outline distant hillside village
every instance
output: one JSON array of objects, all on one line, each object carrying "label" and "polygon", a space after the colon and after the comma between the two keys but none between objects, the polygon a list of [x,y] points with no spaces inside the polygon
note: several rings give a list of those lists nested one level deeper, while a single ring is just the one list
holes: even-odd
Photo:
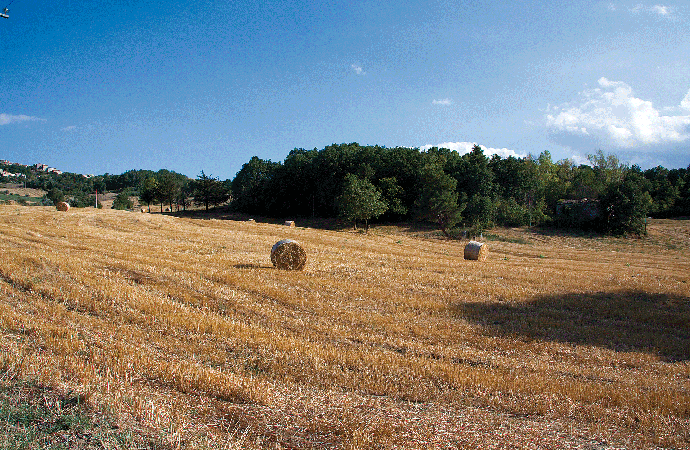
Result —
[{"label": "distant hillside village", "polygon": [[[51,167],[45,164],[37,163],[30,166],[19,163],[11,162],[7,160],[0,160],[0,166],[16,166],[25,168],[39,172],[51,173],[53,174],[60,175],[64,172],[56,168]],[[15,173],[11,172],[4,168],[0,168],[0,176],[7,177],[26,178],[26,174],[19,172]],[[94,175],[90,174],[80,174],[85,178],[95,177]]]}]

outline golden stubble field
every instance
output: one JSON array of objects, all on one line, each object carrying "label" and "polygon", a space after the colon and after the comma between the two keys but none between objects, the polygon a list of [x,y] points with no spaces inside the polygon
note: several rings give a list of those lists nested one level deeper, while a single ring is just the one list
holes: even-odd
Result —
[{"label": "golden stubble field", "polygon": [[[648,239],[579,238],[514,230],[494,230],[487,262],[463,261],[464,242],[430,239],[384,227],[365,234],[225,220],[192,220],[159,215],[89,209],[58,212],[51,208],[0,206],[0,378],[32,379],[64,391],[80,392],[90,405],[113,416],[123,429],[150,434],[167,446],[187,448],[690,448],[690,221],[653,221]],[[270,246],[287,237],[301,242],[309,257],[303,272],[274,270],[270,262]]]}]

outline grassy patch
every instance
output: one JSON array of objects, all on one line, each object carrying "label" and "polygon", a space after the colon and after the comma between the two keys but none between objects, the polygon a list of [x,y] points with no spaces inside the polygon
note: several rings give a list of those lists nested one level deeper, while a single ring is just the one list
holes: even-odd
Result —
[{"label": "grassy patch", "polygon": [[483,238],[488,241],[492,241],[505,242],[509,243],[526,245],[531,243],[529,241],[523,238],[519,237],[506,237],[496,234],[486,233]]},{"label": "grassy patch", "polygon": [[5,203],[13,202],[17,203],[21,205],[25,205],[40,204],[43,198],[38,197],[34,197],[26,195],[11,194],[6,191],[0,193],[0,204]]},{"label": "grassy patch", "polygon": [[[6,450],[33,449],[126,449],[135,448],[158,449],[164,447],[152,441],[145,439],[130,432],[122,432],[109,420],[86,406],[84,397],[77,394],[61,394],[51,389],[30,381],[2,380],[0,384],[0,449]],[[0,374],[1,378],[7,374]]]}]

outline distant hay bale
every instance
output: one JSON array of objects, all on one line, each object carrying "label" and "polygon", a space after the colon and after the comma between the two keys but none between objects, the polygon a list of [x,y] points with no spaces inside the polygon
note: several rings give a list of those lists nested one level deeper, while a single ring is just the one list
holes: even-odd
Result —
[{"label": "distant hay bale", "polygon": [[293,221],[285,221],[285,226],[291,227],[295,227],[295,222]]},{"label": "distant hay bale", "polygon": [[287,270],[302,270],[305,266],[307,257],[305,251],[299,243],[290,239],[286,239],[280,241],[273,245],[271,252],[271,261],[276,268]]},{"label": "distant hay bale", "polygon": [[465,246],[464,253],[464,260],[474,260],[483,261],[487,259],[488,253],[488,248],[486,244],[475,241],[471,241]]},{"label": "distant hay bale", "polygon": [[65,212],[69,210],[70,209],[70,205],[68,203],[64,202],[58,202],[56,206],[57,211],[61,211]]}]

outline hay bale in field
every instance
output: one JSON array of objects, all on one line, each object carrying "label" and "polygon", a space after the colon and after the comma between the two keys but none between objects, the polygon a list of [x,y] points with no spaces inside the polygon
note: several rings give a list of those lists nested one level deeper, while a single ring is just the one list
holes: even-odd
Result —
[{"label": "hay bale in field", "polygon": [[483,261],[487,259],[488,253],[488,249],[487,244],[475,241],[471,241],[465,246],[464,253],[464,260],[474,260]]},{"label": "hay bale in field", "polygon": [[276,268],[287,270],[302,270],[305,266],[307,257],[305,251],[299,243],[290,239],[286,239],[280,241],[273,245],[271,252],[271,261]]},{"label": "hay bale in field", "polygon": [[70,209],[70,205],[68,203],[64,202],[58,202],[56,206],[57,211],[61,211],[65,212],[69,210]]}]

